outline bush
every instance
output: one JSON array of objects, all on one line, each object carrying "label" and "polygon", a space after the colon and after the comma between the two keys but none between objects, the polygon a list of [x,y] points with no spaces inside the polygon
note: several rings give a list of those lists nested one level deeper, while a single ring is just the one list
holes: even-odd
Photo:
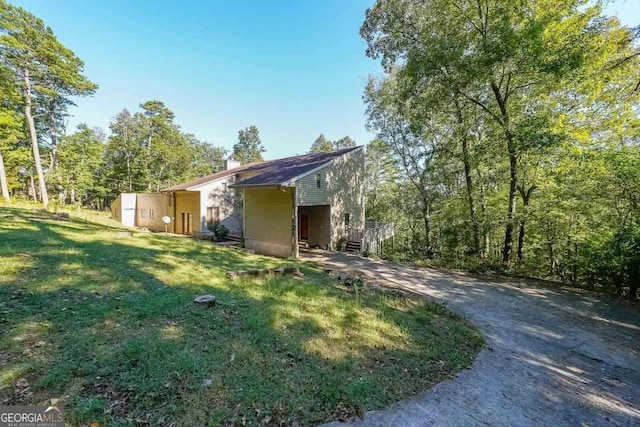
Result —
[{"label": "bush", "polygon": [[211,221],[207,223],[208,229],[212,232],[214,236],[216,241],[222,241],[226,240],[229,234],[229,229],[225,226],[219,221]]}]

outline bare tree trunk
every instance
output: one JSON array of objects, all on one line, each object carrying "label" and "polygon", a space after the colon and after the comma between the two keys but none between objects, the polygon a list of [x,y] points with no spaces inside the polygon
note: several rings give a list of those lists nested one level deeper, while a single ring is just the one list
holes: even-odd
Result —
[{"label": "bare tree trunk", "polygon": [[493,81],[491,87],[500,110],[501,123],[505,136],[509,158],[510,168],[510,181],[507,218],[507,223],[505,229],[505,237],[502,258],[504,266],[509,266],[513,247],[513,234],[515,223],[516,203],[518,175],[517,174],[517,151],[515,145],[514,137],[510,128],[510,121],[506,103],[508,99],[506,95],[502,95],[500,87]]},{"label": "bare tree trunk", "polygon": [[471,174],[471,169],[467,134],[464,125],[464,120],[460,105],[456,99],[455,103],[458,122],[461,134],[461,140],[466,187],[470,213],[470,217],[472,225],[473,249],[473,254],[478,254],[480,251],[480,233],[477,219],[476,208],[473,195],[473,182]]},{"label": "bare tree trunk", "polygon": [[129,192],[133,191],[132,190],[132,175],[131,170],[130,159],[131,158],[127,157],[127,170],[129,186]]},{"label": "bare tree trunk", "polygon": [[9,203],[11,202],[8,186],[5,168],[2,153],[0,153],[0,184],[2,195],[6,202]]},{"label": "bare tree trunk", "polygon": [[516,169],[517,165],[515,154],[512,154],[513,149],[509,149],[510,165],[510,184],[508,208],[507,218],[507,222],[505,230],[505,237],[502,260],[504,265],[508,266],[510,263],[513,246],[513,234],[515,219],[517,188],[517,173]]},{"label": "bare tree trunk", "polygon": [[32,195],[34,202],[38,203],[38,197],[37,192],[35,186],[34,179],[32,174],[29,175],[30,181],[29,180],[30,186],[30,194]]},{"label": "bare tree trunk", "polygon": [[430,204],[428,200],[424,199],[423,200],[422,212],[423,216],[425,233],[425,242],[424,240],[425,248],[425,255],[428,259],[432,259],[434,256],[432,241],[432,230],[430,212]]},{"label": "bare tree trunk", "polygon": [[556,269],[557,263],[555,257],[555,252],[553,242],[550,240],[548,240],[548,247],[550,263],[550,276],[555,278],[556,274]]},{"label": "bare tree trunk", "polygon": [[28,69],[24,69],[24,80],[25,86],[24,90],[25,94],[25,114],[28,124],[31,140],[35,166],[38,177],[41,201],[45,209],[48,205],[49,201],[44,175],[42,169],[37,133],[36,132],[34,120],[31,111],[31,86]]},{"label": "bare tree trunk", "polygon": [[71,204],[75,204],[76,202],[75,189],[73,188],[71,188],[70,193],[70,200]]},{"label": "bare tree trunk", "polygon": [[529,188],[529,189],[525,191],[524,186],[519,186],[518,189],[521,195],[523,202],[523,214],[520,222],[519,231],[517,253],[517,257],[518,263],[521,263],[523,259],[523,252],[525,233],[526,216],[527,216],[530,199],[532,193],[536,188],[535,184]]}]

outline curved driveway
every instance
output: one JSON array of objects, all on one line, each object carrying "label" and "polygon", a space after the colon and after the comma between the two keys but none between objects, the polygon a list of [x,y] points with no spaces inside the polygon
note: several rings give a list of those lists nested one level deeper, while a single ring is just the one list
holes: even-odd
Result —
[{"label": "curved driveway", "polygon": [[393,263],[373,261],[356,256],[315,251],[301,252],[301,259],[334,268],[356,270],[371,279],[385,281],[393,285],[437,300],[475,323],[485,335],[486,345],[470,369],[463,371],[454,378],[440,383],[413,400],[401,402],[389,408],[366,413],[364,419],[352,421],[353,425],[380,426],[640,426],[640,308],[562,290],[540,287],[524,282],[497,283],[460,274],[430,269],[413,268]]}]

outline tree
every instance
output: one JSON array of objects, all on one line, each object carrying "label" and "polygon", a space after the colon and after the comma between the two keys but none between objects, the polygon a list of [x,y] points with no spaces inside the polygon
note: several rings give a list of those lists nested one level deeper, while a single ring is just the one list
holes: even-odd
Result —
[{"label": "tree", "polygon": [[187,137],[190,140],[193,147],[193,159],[189,178],[201,177],[215,173],[224,169],[224,163],[227,156],[227,150],[221,147],[217,147],[206,142],[202,142],[196,139],[195,136],[188,134]]},{"label": "tree", "polygon": [[116,192],[126,191],[130,192],[137,191],[142,191],[148,188],[148,155],[143,142],[145,137],[148,138],[148,134],[142,134],[142,128],[137,119],[132,116],[129,111],[125,109],[114,118],[110,125],[111,134],[108,140],[105,156],[105,164],[106,178],[110,183],[111,188]]},{"label": "tree", "polygon": [[[553,135],[541,135],[548,130],[550,134],[557,130],[544,100],[552,97],[556,104],[564,94],[570,99],[579,82],[596,76],[584,69],[604,62],[601,57],[610,55],[607,33],[616,33],[610,21],[602,17],[599,3],[582,0],[504,2],[497,0],[451,2],[447,0],[420,2],[412,0],[379,0],[367,13],[361,32],[368,44],[367,55],[380,59],[386,71],[399,67],[409,83],[405,89],[405,97],[419,98],[426,103],[436,105],[438,99],[465,99],[483,112],[487,121],[500,131],[504,150],[509,162],[509,184],[502,261],[507,266],[511,259],[516,218],[519,160],[534,144],[555,141]],[[533,139],[528,137],[534,128],[537,134]]]},{"label": "tree", "polygon": [[58,172],[61,178],[60,183],[64,189],[63,203],[68,195],[71,203],[76,203],[79,198],[86,206],[92,196],[103,196],[105,191],[100,182],[100,175],[103,163],[102,162],[105,145],[105,134],[99,129],[91,129],[85,124],[79,124],[75,133],[61,138],[59,149],[59,161]]},{"label": "tree", "polygon": [[8,204],[10,201],[10,196],[7,176],[3,154],[12,150],[21,131],[21,121],[16,111],[19,98],[19,92],[9,79],[10,71],[0,63],[0,188],[2,196]]},{"label": "tree", "polygon": [[259,136],[259,132],[256,126],[252,125],[251,126],[239,131],[238,142],[233,147],[232,157],[237,161],[243,164],[264,160],[262,155],[266,150],[262,144]]},{"label": "tree", "polygon": [[331,152],[335,149],[332,142],[325,138],[324,134],[320,134],[318,138],[317,137],[311,147],[309,153]]},{"label": "tree", "polygon": [[338,140],[333,143],[334,149],[337,150],[346,148],[355,147],[356,146],[356,142],[348,136],[346,136]]},{"label": "tree", "polygon": [[63,109],[71,103],[69,96],[79,96],[91,94],[97,89],[96,85],[87,80],[83,74],[83,62],[57,40],[52,30],[44,25],[43,21],[21,8],[10,5],[4,0],[0,0],[0,59],[12,72],[14,81],[22,83],[24,102],[24,113],[29,131],[42,202],[45,208],[48,204],[48,195],[40,157],[39,140],[33,115],[34,104],[46,109],[47,102]]}]

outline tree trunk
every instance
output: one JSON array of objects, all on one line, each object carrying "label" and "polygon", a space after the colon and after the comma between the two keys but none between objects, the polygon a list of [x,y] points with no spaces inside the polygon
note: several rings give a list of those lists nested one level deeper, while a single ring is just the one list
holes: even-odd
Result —
[{"label": "tree trunk", "polygon": [[478,178],[480,194],[480,204],[482,215],[483,220],[482,233],[483,242],[482,257],[486,258],[491,256],[491,240],[490,235],[489,228],[486,223],[486,212],[487,208],[485,190],[484,186],[482,183],[482,177],[480,172],[478,168],[476,168],[476,171]]},{"label": "tree trunk", "polygon": [[525,227],[529,204],[532,193],[537,187],[534,185],[525,191],[524,186],[519,186],[518,189],[521,195],[523,202],[523,212],[522,217],[520,222],[518,239],[517,256],[518,263],[521,263],[523,259],[523,252],[525,233]]},{"label": "tree trunk", "polygon": [[30,181],[29,180],[30,186],[30,194],[32,195],[34,202],[38,203],[38,197],[34,182],[33,175],[31,174],[29,175]]},{"label": "tree trunk", "polygon": [[553,243],[550,239],[548,242],[548,247],[550,263],[550,276],[555,278],[556,274],[556,267],[557,263],[555,257],[555,252]]},{"label": "tree trunk", "polygon": [[5,168],[2,153],[0,153],[0,184],[2,195],[6,202],[9,203],[11,202],[8,186]]},{"label": "tree trunk", "polygon": [[131,158],[127,157],[127,171],[129,187],[129,192],[133,191],[132,190],[132,175],[131,170],[130,159]]},{"label": "tree trunk", "polygon": [[510,168],[510,181],[508,205],[507,222],[505,229],[505,237],[502,257],[503,264],[508,267],[510,263],[513,246],[513,233],[515,222],[517,187],[517,152],[513,135],[510,128],[510,122],[506,104],[506,97],[501,94],[499,86],[495,82],[491,82],[491,87],[500,110],[501,118],[500,126],[502,126],[505,136],[509,158]]},{"label": "tree trunk", "polygon": [[71,188],[70,193],[70,200],[71,204],[75,204],[76,203],[75,190],[74,188]]},{"label": "tree trunk", "polygon": [[422,212],[423,216],[425,233],[425,242],[424,240],[425,248],[425,255],[427,259],[431,259],[434,257],[434,253],[432,245],[432,230],[430,212],[430,204],[428,200],[423,200]]},{"label": "tree trunk", "polygon": [[28,124],[31,140],[35,166],[38,177],[40,196],[43,206],[46,208],[49,202],[44,175],[42,169],[40,154],[38,140],[33,117],[31,111],[31,86],[28,69],[24,69],[24,82],[25,86],[24,90],[25,96],[25,114]]},{"label": "tree trunk", "polygon": [[470,217],[472,225],[473,249],[473,254],[478,254],[480,251],[480,233],[477,219],[476,210],[473,194],[473,182],[471,174],[471,169],[467,134],[464,125],[464,121],[460,105],[456,99],[456,111],[461,134],[461,140],[466,187],[470,213]]}]

